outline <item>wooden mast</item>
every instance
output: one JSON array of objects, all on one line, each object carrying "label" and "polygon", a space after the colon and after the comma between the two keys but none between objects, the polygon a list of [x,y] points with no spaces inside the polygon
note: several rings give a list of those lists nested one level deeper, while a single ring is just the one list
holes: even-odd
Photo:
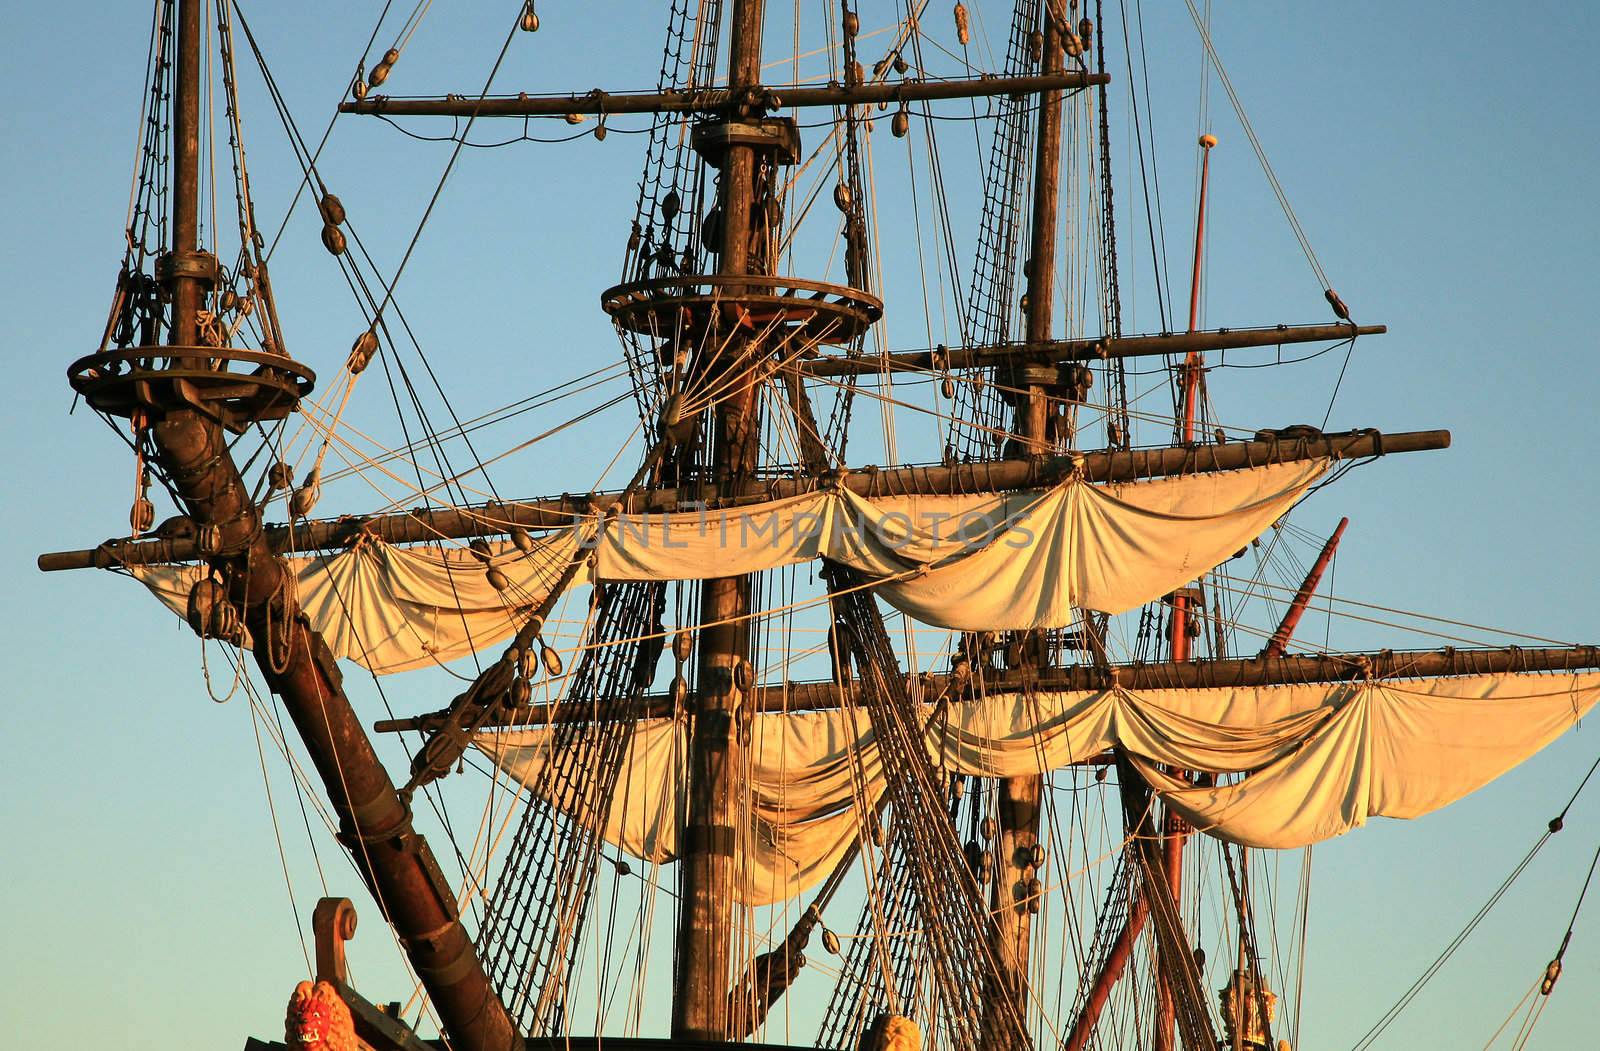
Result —
[{"label": "wooden mast", "polygon": [[1261,652],[1262,656],[1271,658],[1283,656],[1302,616],[1336,550],[1349,521],[1348,517],[1343,517],[1319,554],[1281,620],[1279,625]]},{"label": "wooden mast", "polygon": [[[1214,135],[1206,134],[1199,138],[1202,157],[1191,280],[1188,332],[1197,332],[1201,284],[1210,154],[1216,143]],[[1162,821],[1163,867],[1172,898],[1182,916],[1182,863],[1188,829],[1182,817],[1165,807]],[[1190,445],[1195,442],[1204,363],[1200,351],[1190,351],[1181,369],[1181,407],[1182,423],[1181,444]],[[1152,1045],[1153,1051],[1171,1051],[1173,1044],[1176,1007],[1166,968],[1156,968],[1157,1001]],[[1191,657],[1191,628],[1190,596],[1187,590],[1181,590],[1172,597],[1170,653],[1173,663],[1187,662]],[[1186,771],[1173,771],[1181,777]]]},{"label": "wooden mast", "polygon": [[199,155],[200,114],[200,27],[201,3],[197,0],[180,0],[178,7],[177,47],[172,124],[172,174],[173,240],[167,262],[172,309],[169,337],[173,346],[188,347],[198,345],[198,314],[210,281],[202,275],[214,266],[214,259],[200,252],[198,229],[200,160]]},{"label": "wooden mast", "polygon": [[[157,460],[189,515],[208,539],[207,561],[229,584],[229,599],[241,609],[264,680],[282,699],[341,819],[340,837],[397,935],[428,993],[453,1046],[474,1051],[514,1051],[522,1042],[487,979],[457,914],[453,894],[425,840],[413,830],[409,809],[396,791],[340,685],[341,676],[323,638],[309,626],[284,578],[287,571],[262,534],[260,515],[237,468],[221,425],[188,396],[181,380],[151,386],[151,431]],[[172,305],[170,341],[175,356],[199,344],[198,314],[215,279],[216,259],[199,248],[201,33],[202,0],[178,0],[171,197],[173,220],[171,254],[160,262]]]},{"label": "wooden mast", "polygon": [[[702,584],[696,690],[693,697],[687,821],[681,841],[679,923],[675,960],[672,1032],[675,1039],[721,1040],[728,1034],[732,903],[738,774],[741,762],[739,720],[750,715],[740,711],[739,674],[750,675],[750,577],[711,578]],[[758,164],[763,160],[756,147],[729,135],[723,156],[719,205],[722,237],[718,273],[737,276],[753,273],[770,260],[751,257],[752,240],[767,241],[767,210],[757,198]],[[755,371],[746,369],[746,376],[716,408],[710,451],[712,479],[719,493],[730,495],[754,473],[759,453],[760,423]],[[730,24],[729,90],[734,98],[753,96],[759,81],[763,15],[763,0],[734,0]],[[737,363],[743,341],[733,340],[720,352]],[[738,290],[728,290],[736,303]]]},{"label": "wooden mast", "polygon": [[[1037,871],[1034,855],[1039,844],[1043,776],[1037,774],[998,779],[997,817],[998,837],[992,897],[994,954],[1000,973],[1001,986],[984,1006],[991,1015],[1000,1010],[997,996],[1008,997],[1017,1018],[1027,1019],[1029,1002],[1029,969],[1032,917],[1036,907],[1027,890]],[[1039,98],[1030,246],[1026,270],[1026,341],[1034,346],[1051,339],[1060,169],[1063,98],[1060,90],[1047,90]],[[1041,456],[1050,451],[1050,390],[1056,386],[1056,366],[1033,364],[1019,368],[1015,429],[1027,456]],[[1064,61],[1062,30],[1048,3],[1042,4],[1042,77],[1061,73]],[[999,1033],[999,1025],[989,1025],[985,1030]],[[1020,649],[1025,653],[1035,649],[1024,644]]]}]

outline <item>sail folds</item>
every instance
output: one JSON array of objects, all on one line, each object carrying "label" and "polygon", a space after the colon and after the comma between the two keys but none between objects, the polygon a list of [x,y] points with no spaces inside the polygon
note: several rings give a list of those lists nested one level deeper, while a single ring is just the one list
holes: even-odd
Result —
[{"label": "sail folds", "polygon": [[[1006,776],[1045,772],[1121,747],[1161,795],[1202,832],[1252,847],[1295,848],[1348,832],[1375,816],[1413,818],[1453,802],[1520,763],[1570,727],[1600,699],[1600,673],[1550,675],[1520,674],[1229,689],[1008,693],[953,705],[926,733],[930,757],[947,773]],[[753,719],[745,780],[750,787],[749,822],[739,830],[740,899],[751,905],[795,897],[826,876],[846,851],[883,791],[883,774],[867,716],[857,709],[760,715]],[[639,724],[603,837],[630,854],[662,863],[676,857],[686,740],[683,725],[664,719]],[[560,808],[559,790],[542,776],[551,739],[543,729],[486,731],[474,743],[513,779]],[[1156,763],[1218,775],[1222,787],[1192,787],[1161,772]]]},{"label": "sail folds", "polygon": [[1574,724],[1600,698],[1600,674],[1516,675],[1380,682],[1350,686],[1348,698],[1329,711],[1324,724],[1291,751],[1277,757],[1235,784],[1212,788],[1184,786],[1139,757],[1134,762],[1165,799],[1194,826],[1245,846],[1276,848],[1301,846],[1335,836],[1361,825],[1370,815],[1413,819],[1466,795],[1537,752]]},{"label": "sail folds", "polygon": [[1077,607],[1117,614],[1159,597],[1221,563],[1270,526],[1327,470],[1327,459],[1113,485],[1093,485],[1075,476],[1048,490],[969,496],[860,496],[845,489],[818,492],[728,513],[679,513],[661,516],[624,516],[610,521],[598,540],[596,573],[600,579],[639,580],[691,579],[754,572],[822,557],[842,563],[878,581],[877,594],[890,604],[926,624],[961,630],[1018,630],[1067,626]]},{"label": "sail folds", "polygon": [[[502,593],[489,584],[481,560],[472,552],[464,549],[396,548],[368,538],[338,553],[287,560],[301,607],[337,657],[353,660],[379,674],[402,672],[460,658],[509,638],[546,595],[577,548],[577,536],[565,532],[540,544],[532,554],[520,558],[510,544],[491,545],[494,561],[506,575],[510,586]],[[191,588],[209,571],[199,566],[147,565],[128,568],[162,603],[183,617]]]},{"label": "sail folds", "polygon": [[[469,551],[390,547],[367,537],[346,551],[291,560],[301,605],[336,653],[384,674],[446,661],[501,643],[545,596],[571,558],[586,553],[588,581],[665,581],[748,574],[821,558],[844,563],[873,579],[883,600],[926,624],[960,630],[1017,630],[1067,626],[1079,607],[1115,614],[1158,598],[1219,564],[1266,530],[1327,471],[1329,460],[1314,460],[1113,485],[1093,485],[1075,476],[1047,490],[953,496],[862,496],[845,489],[830,489],[727,511],[683,511],[586,519],[546,534],[526,554],[505,543],[489,546],[492,563],[510,582],[502,593],[489,585],[480,559]],[[180,616],[200,567],[132,566],[129,570]]]}]

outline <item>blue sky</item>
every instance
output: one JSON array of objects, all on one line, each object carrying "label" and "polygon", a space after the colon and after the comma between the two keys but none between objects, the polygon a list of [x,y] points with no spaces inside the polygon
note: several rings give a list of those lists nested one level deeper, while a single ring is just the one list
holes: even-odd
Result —
[{"label": "blue sky", "polygon": [[[64,367],[98,340],[119,259],[149,10],[135,3],[88,13],[5,2],[4,208],[0,210],[0,312],[15,398],[6,417],[6,585],[0,881],[12,903],[0,978],[0,1028],[30,1048],[238,1046],[246,1034],[273,1035],[303,962],[246,705],[207,701],[198,640],[130,583],[104,574],[38,574],[34,555],[124,534],[133,470],[124,446],[83,410],[70,417]],[[1590,99],[1600,17],[1588,4],[1217,4],[1213,37],[1321,262],[1359,320],[1388,323],[1391,335],[1358,343],[1329,425],[1452,429],[1453,449],[1368,466],[1297,513],[1298,525],[1321,534],[1351,516],[1335,579],[1341,596],[1573,641],[1596,639],[1592,404],[1600,371],[1591,315],[1600,262],[1600,209],[1593,192],[1600,136]],[[455,406],[470,415],[617,358],[597,293],[617,276],[644,140],[616,133],[605,140],[466,152],[399,291]],[[1349,1047],[1443,947],[1521,857],[1600,751],[1587,723],[1532,762],[1462,803],[1417,822],[1381,822],[1316,850],[1303,1046]],[[1480,1047],[1535,979],[1559,941],[1600,830],[1600,798],[1592,785],[1557,836],[1476,935],[1377,1047]],[[1324,320],[1327,310],[1219,89],[1212,87],[1213,191],[1205,321],[1213,326]],[[655,79],[662,14],[656,5],[549,3],[539,35],[518,38],[498,84],[508,89],[643,88]],[[345,118],[335,128],[324,171],[388,269],[404,250],[446,159],[447,146],[406,142],[392,127]],[[1173,281],[1187,284],[1200,52],[1182,0],[1145,0],[1151,91]],[[380,4],[245,6],[301,128],[318,137]],[[273,275],[293,353],[331,377],[363,324],[301,209]],[[365,915],[354,958],[370,998],[401,997],[408,986],[374,910],[324,832],[312,856],[282,761],[267,748],[273,798],[302,920],[320,892],[318,870]],[[389,85],[397,92],[475,92],[516,4],[440,5],[422,24]],[[1256,427],[1321,420],[1339,361],[1331,358],[1299,369],[1214,373],[1212,392],[1222,419]],[[634,422],[626,406],[495,475],[503,493],[586,487]],[[1590,904],[1533,1046],[1590,1047],[1600,989],[1600,920]],[[878,144],[892,346],[922,346],[924,329],[905,257],[911,252],[892,148]],[[244,69],[246,133],[263,225],[275,229],[297,176],[253,69]],[[1131,331],[1158,329],[1142,233],[1123,231]],[[397,711],[438,707],[448,681],[384,686]],[[1353,647],[1408,643],[1361,624],[1338,624],[1334,642]],[[355,699],[365,718],[381,718],[385,700],[365,681]],[[972,166],[967,145],[950,147],[953,183]],[[866,5],[864,31],[891,20],[889,5]],[[213,650],[209,672],[219,695],[231,677]],[[1118,205],[1143,218],[1128,179]]]}]

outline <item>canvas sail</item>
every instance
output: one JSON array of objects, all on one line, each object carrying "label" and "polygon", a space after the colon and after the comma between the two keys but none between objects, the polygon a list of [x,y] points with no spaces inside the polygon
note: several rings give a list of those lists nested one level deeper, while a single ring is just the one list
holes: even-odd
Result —
[{"label": "canvas sail", "polygon": [[[507,640],[546,595],[577,548],[577,536],[567,532],[544,540],[530,556],[512,559],[510,544],[490,545],[512,585],[503,593],[489,584],[481,561],[468,549],[398,548],[367,538],[340,552],[286,559],[301,607],[336,657],[352,660],[379,674],[397,673],[451,661]],[[130,566],[128,571],[179,617],[186,613],[189,591],[209,570],[191,565]]]},{"label": "canvas sail", "polygon": [[[1169,804],[1202,832],[1251,847],[1295,848],[1343,834],[1374,817],[1413,818],[1447,805],[1506,772],[1571,728],[1600,698],[1600,673],[1492,675],[1222,689],[1062,691],[998,694],[954,705],[927,730],[927,746],[934,763],[949,773],[1002,777],[1045,772],[1121,747]],[[739,899],[754,906],[785,900],[820,882],[843,856],[884,788],[883,774],[868,718],[860,709],[759,714],[753,721],[745,779],[750,791],[750,821],[739,832]],[[687,746],[685,725],[667,718],[638,724],[603,837],[630,855],[660,862],[675,859]],[[474,743],[517,784],[561,809],[566,802],[541,774],[551,757],[547,729],[486,731]],[[1244,775],[1223,787],[1191,788],[1160,771],[1157,764],[1221,775]]]},{"label": "canvas sail", "polygon": [[[1079,607],[1115,614],[1158,598],[1228,559],[1282,516],[1328,470],[1329,460],[1316,460],[1111,485],[1093,485],[1075,476],[1049,489],[959,496],[861,496],[843,488],[826,490],[728,511],[616,516],[547,533],[526,554],[505,543],[490,546],[493,561],[511,583],[503,593],[488,585],[481,561],[470,552],[388,546],[369,538],[342,552],[290,560],[302,605],[335,654],[384,674],[451,660],[505,641],[549,593],[567,562],[589,550],[586,578],[591,581],[669,581],[746,574],[823,558],[842,563],[875,579],[880,598],[923,623],[958,630],[1021,630],[1067,626]],[[129,570],[180,616],[202,567],[132,566]]]}]

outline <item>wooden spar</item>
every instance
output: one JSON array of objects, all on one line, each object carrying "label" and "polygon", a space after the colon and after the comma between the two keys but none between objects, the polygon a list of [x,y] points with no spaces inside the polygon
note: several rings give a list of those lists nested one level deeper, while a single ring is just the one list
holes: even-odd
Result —
[{"label": "wooden spar", "polygon": [[[1059,91],[1045,91],[1039,99],[1037,144],[1027,279],[1026,339],[1034,346],[1050,340],[1053,316],[1054,276],[1061,148],[1062,96]],[[1048,447],[1046,420],[1048,405],[1043,385],[1029,383],[1025,403],[1018,408],[1018,432],[1028,453],[1043,453]],[[1062,71],[1063,56],[1060,28],[1047,9],[1043,13],[1043,73],[1048,76]]]},{"label": "wooden spar", "polygon": [[807,376],[830,377],[904,371],[937,372],[943,365],[940,359],[948,357],[948,368],[977,368],[1021,359],[1050,363],[1088,362],[1113,359],[1184,354],[1192,352],[1255,348],[1350,338],[1354,336],[1385,334],[1385,325],[1322,324],[1239,329],[1224,329],[1144,335],[1028,341],[981,346],[952,347],[938,353],[930,349],[858,357],[828,356],[798,362],[795,366]]},{"label": "wooden spar", "polygon": [[[751,578],[740,576],[705,580],[700,590],[700,628],[696,649],[696,694],[690,706],[692,725],[688,760],[687,815],[680,842],[678,931],[674,954],[672,1028],[674,1040],[723,1040],[730,1034],[729,998],[736,830],[739,819],[740,722],[738,672],[749,667]],[[769,179],[774,152],[730,137],[722,155],[719,208],[722,235],[718,274],[739,276],[765,269],[767,259],[752,256],[751,248],[759,221],[762,245],[768,241],[766,200],[758,199],[758,180]],[[710,462],[718,495],[730,496],[757,471],[760,448],[759,399],[754,369],[715,407]],[[734,97],[759,89],[763,0],[734,0],[730,20],[729,86]],[[728,360],[735,363],[746,346],[742,339],[725,348]],[[738,287],[727,290],[737,303]]]},{"label": "wooden spar", "polygon": [[[1201,136],[1199,143],[1202,153],[1202,166],[1198,199],[1193,261],[1192,266],[1188,333],[1197,332],[1204,245],[1210,154],[1217,141],[1213,135],[1206,134]],[[1204,359],[1199,349],[1189,351],[1185,361],[1184,372],[1185,441],[1192,441],[1199,394],[1199,383],[1203,370]]]},{"label": "wooden spar", "polygon": [[339,112],[388,116],[515,117],[680,113],[724,116],[792,108],[860,106],[881,103],[904,103],[1073,90],[1110,83],[1108,74],[1066,71],[1045,75],[942,80],[906,80],[856,85],[765,87],[753,81],[724,89],[684,92],[610,93],[598,89],[579,95],[490,97],[400,98],[381,96],[341,103]]},{"label": "wooden spar", "polygon": [[[1115,685],[1134,692],[1167,689],[1231,688],[1342,683],[1367,679],[1402,679],[1497,674],[1571,672],[1600,669],[1600,645],[1574,647],[1458,649],[1348,653],[1100,665],[1077,665],[1059,668],[984,671],[984,681],[989,695],[1018,690],[1026,683],[1041,691],[1097,692]],[[835,709],[840,706],[839,685],[829,680],[755,686],[749,705],[756,713],[773,714]],[[485,729],[527,727],[592,718],[587,710],[556,705],[537,705],[518,711],[511,719],[485,725]],[[438,729],[447,712],[377,722],[375,729],[381,733]],[[667,694],[642,697],[635,718],[666,718],[672,716],[672,700]],[[947,675],[924,673],[921,686],[923,696],[937,696],[951,685]],[[865,703],[857,695],[852,704]]]},{"label": "wooden spar", "polygon": [[[161,401],[151,431],[158,461],[188,513],[214,537],[210,563],[221,573],[253,639],[255,659],[266,682],[282,699],[341,819],[340,836],[422,980],[452,1046],[475,1051],[514,1051],[522,1042],[488,981],[457,913],[453,892],[423,837],[413,830],[409,809],[390,781],[343,690],[337,665],[321,636],[309,626],[285,580],[287,571],[260,530],[260,519],[219,424],[181,400],[181,384],[154,393]],[[194,346],[207,282],[190,263],[197,255],[202,0],[180,0],[173,128],[173,255],[169,290],[174,304],[170,337],[174,346]]]},{"label": "wooden spar", "polygon": [[[1003,1006],[1025,1021],[1029,1014],[1029,969],[1033,910],[1039,907],[1027,890],[1035,873],[1033,853],[1038,845],[1043,793],[1043,776],[1034,774],[997,779],[996,813],[997,835],[991,895],[991,937],[999,987],[984,999],[985,1032],[999,1034],[1006,1031],[1000,1020]],[[1059,90],[1043,92],[1039,99],[1029,253],[1026,276],[1026,341],[1034,346],[1049,341],[1052,331],[1062,123],[1062,94]],[[1017,400],[1015,429],[1026,456],[1044,455],[1050,448],[1048,386],[1023,370]],[[1042,74],[1051,76],[1063,69],[1064,54],[1059,23],[1047,10],[1042,10]]]},{"label": "wooden spar", "polygon": [[1277,657],[1283,654],[1338,545],[1349,520],[1347,516],[1341,519],[1336,529],[1322,549],[1274,633],[1261,653],[1266,657]]},{"label": "wooden spar", "polygon": [[[1188,331],[1192,334],[1197,330],[1200,298],[1210,156],[1216,141],[1214,136],[1205,133],[1198,141],[1203,155],[1197,208],[1189,306]],[[1162,827],[1162,865],[1172,900],[1181,903],[1183,857],[1187,828],[1182,818],[1165,806]],[[1204,360],[1201,350],[1193,349],[1187,353],[1181,370],[1182,444],[1195,442]],[[1153,1051],[1172,1051],[1176,1008],[1168,976],[1171,967],[1157,968],[1157,998],[1152,1045]],[[1170,651],[1173,662],[1187,661],[1191,655],[1189,594],[1180,590],[1172,598]],[[1187,778],[1188,771],[1172,770],[1175,776]]]},{"label": "wooden spar", "polygon": [[[270,526],[264,532],[276,552],[290,554],[342,548],[364,535],[392,545],[502,535],[513,526],[533,530],[559,528],[619,502],[626,513],[657,513],[669,511],[724,507],[803,494],[833,485],[864,495],[932,495],[1010,491],[1057,484],[1079,466],[1090,482],[1117,482],[1236,469],[1321,458],[1352,459],[1449,448],[1450,432],[1437,430],[1385,434],[1368,430],[1308,437],[1275,438],[1225,444],[1084,452],[1079,465],[1072,455],[968,464],[861,469],[834,476],[780,477],[765,481],[748,479],[732,487],[732,498],[699,487],[666,487],[622,497],[618,491],[549,497],[517,502],[493,502],[461,508],[411,510],[369,517],[301,522],[294,527]],[[184,536],[149,540],[113,540],[92,549],[42,554],[37,563],[42,571],[186,562],[201,557],[195,540]]]}]

